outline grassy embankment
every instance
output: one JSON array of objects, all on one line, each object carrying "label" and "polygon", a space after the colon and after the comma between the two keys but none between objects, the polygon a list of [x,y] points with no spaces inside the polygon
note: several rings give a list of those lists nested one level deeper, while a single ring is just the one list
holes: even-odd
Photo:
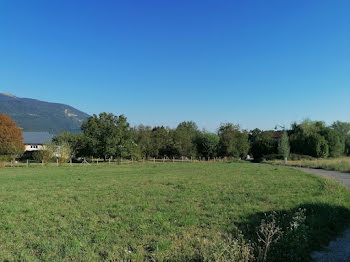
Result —
[{"label": "grassy embankment", "polygon": [[[305,160],[289,161],[288,160],[287,165],[294,166],[312,168],[322,169],[329,170],[333,171],[346,172],[350,173],[350,157],[343,157],[341,158],[317,159],[311,160]],[[271,161],[266,161],[267,163],[278,164],[282,164],[282,160],[275,160]]]},{"label": "grassy embankment", "polygon": [[[122,259],[166,261],[202,261],[206,259],[206,251],[219,256],[221,239],[233,234],[237,231],[236,227],[243,231],[244,239],[252,242],[256,242],[256,230],[266,212],[277,211],[289,218],[301,207],[306,209],[305,244],[293,246],[289,243],[285,243],[280,246],[289,249],[282,252],[302,255],[306,261],[309,252],[325,243],[330,236],[344,227],[350,217],[350,194],[347,189],[333,181],[306,174],[299,171],[276,166],[256,165],[245,163],[163,163],[165,164],[141,164],[125,166],[95,166],[4,168],[0,169],[0,260],[19,261],[95,261],[99,260],[118,261]],[[279,260],[271,256],[270,260]]]}]

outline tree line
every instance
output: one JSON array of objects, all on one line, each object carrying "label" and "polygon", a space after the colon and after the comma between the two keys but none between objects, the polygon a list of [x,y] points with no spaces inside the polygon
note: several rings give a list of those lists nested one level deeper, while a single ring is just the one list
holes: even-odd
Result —
[{"label": "tree line", "polygon": [[239,125],[228,123],[221,124],[215,133],[199,129],[193,121],[183,121],[175,128],[160,126],[153,127],[142,125],[131,127],[124,115],[116,116],[112,114],[102,113],[98,115],[94,115],[82,124],[82,133],[75,135],[66,132],[54,138],[56,144],[66,142],[70,144],[75,156],[94,156],[103,158],[118,157],[139,159],[144,158],[174,158],[185,157],[202,158],[227,157],[241,159],[246,158],[248,154],[258,161],[267,158],[281,158],[286,153],[288,157],[300,157],[307,156],[319,158],[338,157],[345,155],[350,155],[350,123],[337,121],[328,127],[324,122],[307,120],[300,123],[293,123],[290,129],[283,131],[270,130],[266,131],[255,129],[250,131],[241,129]]},{"label": "tree line", "polygon": [[332,125],[328,126],[323,121],[316,121],[306,120],[300,123],[293,123],[290,129],[280,133],[280,136],[276,140],[275,131],[263,131],[256,129],[250,131],[249,138],[251,146],[251,152],[255,159],[262,159],[267,157],[274,158],[279,158],[284,152],[285,149],[287,151],[287,155],[292,154],[297,157],[308,156],[316,158],[321,158],[347,156],[350,156],[350,123],[338,121],[334,122]]},{"label": "tree line", "polygon": [[[243,159],[250,155],[256,160],[281,158],[285,154],[292,157],[301,157],[306,156],[319,158],[336,157],[350,154],[350,123],[337,121],[328,127],[324,122],[307,120],[300,123],[293,123],[290,129],[283,131],[270,130],[264,131],[259,129],[249,130],[242,130],[239,125],[231,123],[224,123],[220,125],[215,133],[204,130],[200,130],[194,121],[183,121],[175,128],[160,126],[153,127],[142,125],[131,127],[124,115],[116,115],[108,113],[102,113],[90,117],[81,124],[82,133],[76,134],[65,132],[53,138],[53,144],[45,146],[49,152],[39,152],[35,157],[48,160],[55,150],[62,156],[61,162],[66,158],[75,157],[95,157],[107,159],[112,158],[132,158],[137,159],[146,158],[178,158],[182,157],[211,159],[217,157],[227,157],[239,159]],[[24,152],[24,147],[21,137],[21,131],[11,119],[7,116],[0,114],[0,155],[10,155],[16,158]]]},{"label": "tree line", "polygon": [[222,124],[219,128],[217,133],[213,133],[202,130],[201,132],[193,121],[186,121],[181,123],[175,128],[160,126],[153,127],[141,125],[132,128],[127,121],[126,117],[122,115],[118,116],[106,113],[100,114],[91,116],[87,121],[82,124],[82,133],[78,134],[73,134],[65,132],[58,136],[54,137],[53,142],[57,144],[68,143],[71,147],[73,155],[77,157],[92,156],[106,159],[113,158],[132,158],[137,159],[146,158],[177,158],[181,157],[206,158],[223,157],[244,158],[248,153],[249,149],[248,132],[240,129],[240,127],[231,123]]}]

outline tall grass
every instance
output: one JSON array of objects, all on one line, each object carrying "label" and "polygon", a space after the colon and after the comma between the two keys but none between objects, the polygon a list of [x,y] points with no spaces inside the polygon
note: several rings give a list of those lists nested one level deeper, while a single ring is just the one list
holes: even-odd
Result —
[{"label": "tall grass", "polygon": [[[344,157],[340,158],[321,159],[307,160],[299,160],[293,161],[289,160],[286,165],[292,166],[303,167],[321,169],[343,172],[349,172],[350,174],[350,157]],[[282,160],[275,160],[271,161],[266,161],[267,163],[278,164],[282,164]]]}]

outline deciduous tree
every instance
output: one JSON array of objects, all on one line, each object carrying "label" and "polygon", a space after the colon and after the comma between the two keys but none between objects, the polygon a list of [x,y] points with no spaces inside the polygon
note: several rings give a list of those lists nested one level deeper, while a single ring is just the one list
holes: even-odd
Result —
[{"label": "deciduous tree", "polygon": [[222,156],[232,157],[239,158],[243,158],[247,155],[249,148],[248,136],[248,132],[244,131],[241,131],[239,125],[235,125],[231,123],[225,123],[220,126],[218,132],[219,138],[219,154]]},{"label": "deciduous tree", "polygon": [[204,132],[199,133],[196,138],[195,140],[198,154],[202,157],[208,158],[208,157],[212,158],[217,156],[218,147],[219,143],[219,136],[216,134],[208,132],[202,131]]},{"label": "deciduous tree", "polygon": [[128,122],[126,117],[122,115],[118,116],[112,114],[102,113],[98,115],[100,116],[95,115],[91,116],[86,122],[83,122],[82,127],[83,132],[86,137],[86,139],[88,150],[92,155],[100,157],[108,158],[112,156],[123,157],[127,157],[132,156],[134,150],[136,145],[132,139],[132,133]]},{"label": "deciduous tree", "polygon": [[24,151],[24,146],[23,142],[22,131],[10,117],[4,114],[0,114],[0,155],[10,155],[14,157],[21,155]]}]

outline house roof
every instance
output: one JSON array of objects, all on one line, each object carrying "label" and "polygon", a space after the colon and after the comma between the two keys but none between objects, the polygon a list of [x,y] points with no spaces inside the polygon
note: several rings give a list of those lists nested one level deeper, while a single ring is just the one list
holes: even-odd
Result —
[{"label": "house roof", "polygon": [[26,144],[43,144],[47,143],[51,141],[53,137],[54,136],[47,132],[23,132],[23,143]]},{"label": "house roof", "polygon": [[279,131],[275,131],[273,135],[273,138],[278,139],[281,137],[282,133],[282,131],[278,130]]}]

